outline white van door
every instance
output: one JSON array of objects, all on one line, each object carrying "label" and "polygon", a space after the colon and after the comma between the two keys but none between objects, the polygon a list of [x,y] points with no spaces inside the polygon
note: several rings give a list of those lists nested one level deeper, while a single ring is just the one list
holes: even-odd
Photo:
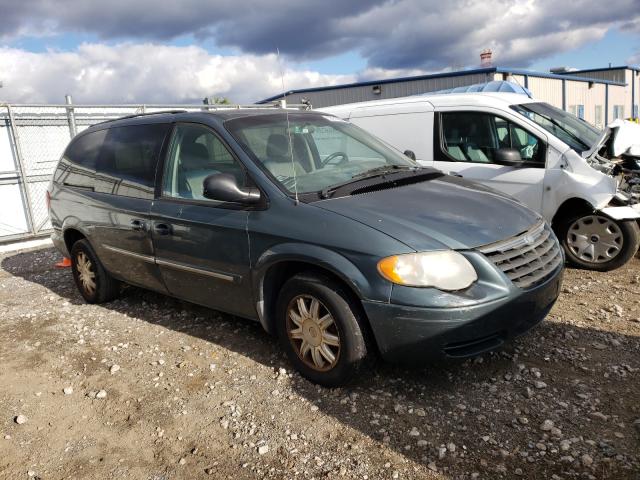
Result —
[{"label": "white van door", "polygon": [[[533,210],[542,213],[542,201],[544,185],[547,148],[546,138],[541,135],[532,133],[526,128],[503,115],[489,111],[447,109],[436,113],[434,124],[434,167],[448,173],[481,183],[512,196]],[[506,164],[517,156],[517,151],[522,161],[515,164]]]}]

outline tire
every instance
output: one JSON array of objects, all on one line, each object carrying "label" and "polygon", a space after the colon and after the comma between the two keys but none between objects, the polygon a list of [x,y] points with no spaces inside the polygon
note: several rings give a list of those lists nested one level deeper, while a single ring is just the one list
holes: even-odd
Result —
[{"label": "tire", "polygon": [[[327,277],[314,274],[300,274],[291,278],[283,285],[277,301],[276,310],[276,326],[280,343],[294,367],[305,377],[313,382],[324,386],[333,387],[344,385],[355,379],[372,349],[367,349],[366,331],[357,305],[341,284]],[[301,355],[304,342],[310,347]],[[318,302],[316,314],[314,318],[314,301]],[[307,316],[301,307],[300,301],[304,302]],[[326,348],[333,354],[334,360],[326,353]],[[332,323],[328,324],[327,315],[331,316]],[[326,320],[323,322],[315,322],[313,318]],[[298,314],[297,324],[295,317]]]},{"label": "tire", "polygon": [[112,300],[118,296],[120,288],[120,283],[112,277],[109,274],[104,268],[94,251],[86,239],[82,239],[74,243],[71,250],[71,255],[72,271],[75,283],[80,293],[87,303],[94,304],[107,302]]},{"label": "tire", "polygon": [[566,217],[559,222],[556,231],[566,254],[567,261],[575,267],[598,271],[611,271],[624,265],[637,253],[640,242],[640,230],[635,220],[620,221],[612,219],[596,212],[590,212]]}]

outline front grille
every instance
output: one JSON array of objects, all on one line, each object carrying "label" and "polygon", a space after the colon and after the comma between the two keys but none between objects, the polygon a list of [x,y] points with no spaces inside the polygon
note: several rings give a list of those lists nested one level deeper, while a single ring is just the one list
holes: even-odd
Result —
[{"label": "front grille", "polygon": [[563,262],[562,252],[555,236],[547,224],[542,220],[525,233],[509,239],[480,247],[478,250],[491,260],[516,286],[524,289],[534,286],[548,278]]}]

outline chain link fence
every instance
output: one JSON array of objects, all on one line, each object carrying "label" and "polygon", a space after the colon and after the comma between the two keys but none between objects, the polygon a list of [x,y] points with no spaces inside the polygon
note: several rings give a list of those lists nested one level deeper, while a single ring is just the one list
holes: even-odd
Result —
[{"label": "chain link fence", "polygon": [[[52,105],[48,104],[0,104],[0,243],[48,234],[51,229],[46,202],[46,189],[56,165],[70,139],[78,133],[96,123],[129,115],[167,110],[181,110],[194,111],[241,108],[241,105],[179,105],[175,104],[157,105],[74,105],[67,97],[67,104]],[[250,106],[253,107],[273,107],[273,105]]]}]

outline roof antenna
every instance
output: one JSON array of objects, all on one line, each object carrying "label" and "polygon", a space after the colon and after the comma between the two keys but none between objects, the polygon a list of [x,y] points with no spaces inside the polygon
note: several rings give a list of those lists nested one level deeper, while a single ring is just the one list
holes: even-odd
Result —
[{"label": "roof antenna", "polygon": [[291,162],[293,176],[292,176],[294,183],[293,185],[295,198],[295,205],[299,204],[297,184],[297,180],[294,157],[293,158],[292,140],[289,119],[289,114],[288,109],[286,105],[286,100],[287,92],[285,86],[284,76],[284,72],[282,64],[280,58],[279,50],[277,47],[277,57],[280,70],[282,84],[282,88],[284,93],[284,104],[286,119],[289,151]]}]

